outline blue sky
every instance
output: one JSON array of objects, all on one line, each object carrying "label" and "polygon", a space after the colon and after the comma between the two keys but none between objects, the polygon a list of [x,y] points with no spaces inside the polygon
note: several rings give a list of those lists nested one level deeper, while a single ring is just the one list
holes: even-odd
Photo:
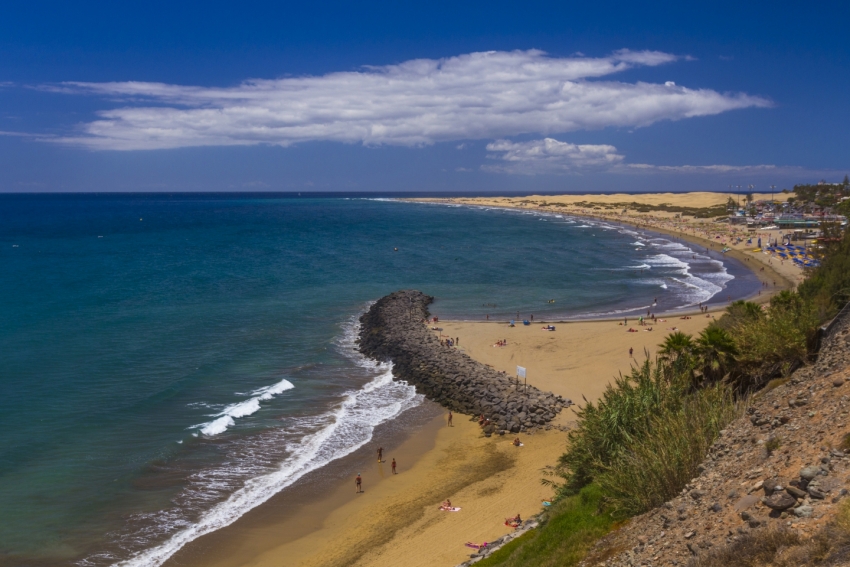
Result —
[{"label": "blue sky", "polygon": [[841,3],[659,3],[611,2],[322,3],[34,2],[4,6],[0,35],[0,191],[505,191],[726,190],[729,185],[790,187],[798,181],[840,180],[850,169],[847,135],[850,130],[850,10]]}]

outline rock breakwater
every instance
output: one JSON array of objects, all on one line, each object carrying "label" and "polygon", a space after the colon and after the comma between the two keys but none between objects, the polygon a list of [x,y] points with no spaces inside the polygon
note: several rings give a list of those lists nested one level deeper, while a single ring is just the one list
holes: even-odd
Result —
[{"label": "rock breakwater", "polygon": [[490,422],[484,429],[486,435],[509,432],[514,433],[552,427],[550,423],[564,407],[571,405],[571,401],[530,386],[525,387],[506,375],[475,361],[458,349],[443,345],[427,325],[428,307],[434,298],[418,291],[404,289],[379,299],[360,319],[359,349],[365,355],[383,362],[393,362],[393,375],[415,386],[418,392],[458,414],[483,415]]}]

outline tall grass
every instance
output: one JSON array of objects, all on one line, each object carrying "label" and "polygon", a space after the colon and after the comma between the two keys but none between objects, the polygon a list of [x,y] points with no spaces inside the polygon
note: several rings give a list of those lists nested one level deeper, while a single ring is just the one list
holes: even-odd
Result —
[{"label": "tall grass", "polygon": [[646,361],[625,377],[621,376],[607,388],[598,404],[589,403],[579,411],[579,427],[570,433],[568,450],[559,460],[558,474],[565,481],[557,487],[561,496],[572,494],[592,482],[598,483],[605,495],[610,509],[618,516],[628,516],[640,513],[664,502],[679,492],[696,473],[698,466],[721,430],[735,416],[735,402],[730,388],[722,383],[695,390],[688,372],[671,372],[671,365]]},{"label": "tall grass", "polygon": [[647,360],[639,366],[633,367],[630,375],[617,377],[613,384],[609,384],[599,401],[595,404],[590,402],[576,412],[579,420],[579,427],[569,434],[568,450],[559,459],[558,473],[565,481],[558,489],[563,495],[574,494],[616,463],[623,450],[637,439],[642,438],[653,425],[653,416],[679,408],[690,386],[690,379],[681,374],[671,374],[665,370],[670,367],[654,364]]},{"label": "tall grass", "polygon": [[651,417],[649,426],[642,436],[633,438],[596,480],[608,498],[612,510],[617,516],[626,517],[638,514],[660,505],[677,495],[686,484],[699,473],[697,469],[722,428],[734,418],[736,406],[730,389],[723,385],[714,385],[685,396],[680,407],[666,407]]}]

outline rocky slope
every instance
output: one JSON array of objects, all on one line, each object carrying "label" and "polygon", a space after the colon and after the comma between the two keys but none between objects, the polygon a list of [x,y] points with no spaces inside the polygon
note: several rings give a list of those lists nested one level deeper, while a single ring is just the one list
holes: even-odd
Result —
[{"label": "rocky slope", "polygon": [[552,427],[549,423],[565,407],[572,403],[549,392],[544,392],[532,387],[525,388],[504,374],[475,361],[459,350],[442,345],[437,337],[427,328],[428,306],[434,299],[418,291],[398,291],[379,300],[361,317],[359,350],[365,355],[381,361],[392,361],[393,375],[414,385],[418,391],[434,401],[458,413],[484,416],[491,422],[484,430],[486,434],[527,431]]},{"label": "rocky slope", "polygon": [[756,394],[744,414],[724,430],[701,467],[702,471],[683,491],[680,496],[660,507],[634,519],[599,542],[584,564],[611,566],[676,566],[694,564],[713,549],[733,544],[756,530],[782,527],[805,537],[813,534],[834,516],[850,485],[850,454],[844,452],[848,447],[848,413],[850,409],[850,316],[834,326],[825,340],[817,364],[797,370],[786,382]]}]

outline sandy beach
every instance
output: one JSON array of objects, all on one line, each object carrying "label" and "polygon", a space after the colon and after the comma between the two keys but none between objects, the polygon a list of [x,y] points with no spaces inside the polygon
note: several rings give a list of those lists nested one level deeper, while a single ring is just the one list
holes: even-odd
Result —
[{"label": "sandy beach", "polygon": [[[551,497],[551,490],[540,483],[545,467],[553,465],[566,446],[567,434],[556,429],[533,435],[521,435],[524,447],[511,446],[512,436],[484,438],[479,427],[466,416],[455,415],[454,427],[446,427],[445,412],[386,451],[384,464],[373,457],[360,457],[347,479],[328,481],[315,499],[293,503],[277,498],[246,515],[233,525],[196,541],[166,564],[217,567],[325,566],[396,567],[453,566],[465,560],[472,551],[464,543],[491,541],[510,531],[503,519],[520,513],[524,518],[541,511],[541,501]],[[658,321],[641,327],[634,316],[627,319],[557,322],[555,331],[542,330],[542,321],[510,328],[506,322],[440,321],[441,335],[459,339],[458,347],[479,361],[514,377],[517,365],[528,368],[528,384],[553,392],[580,404],[598,399],[613,378],[648,357],[655,358],[659,343],[674,329],[695,335],[721,313],[716,310],[707,314],[660,316]],[[767,286],[754,300],[765,301],[776,291],[793,286],[802,275],[796,267],[781,264],[747,246],[733,244],[736,234],[710,222],[685,220],[664,214],[608,215],[576,203],[591,196],[557,197],[574,203],[564,212],[633,224],[709,247],[731,246],[730,254],[752,269]],[[686,195],[592,196],[593,200],[642,199],[663,204],[686,198],[688,206],[708,206],[726,195],[690,194]],[[556,200],[555,196],[517,199],[451,199],[454,203],[548,209],[534,199]],[[355,495],[353,475],[363,473],[365,493]],[[441,512],[437,506],[448,497],[460,512]],[[568,425],[575,417],[573,411],[564,411],[554,423]],[[394,457],[399,461],[399,474],[391,475],[389,461]],[[495,346],[497,341],[507,339],[507,346]]]},{"label": "sandy beach", "polygon": [[[363,494],[355,494],[353,478],[326,489],[326,495],[293,511],[267,506],[230,527],[214,534],[172,559],[167,565],[202,565],[207,567],[326,566],[407,566],[456,565],[473,553],[464,543],[491,541],[512,530],[503,524],[506,517],[518,514],[527,517],[541,511],[541,502],[551,496],[551,490],[540,483],[544,466],[553,465],[565,446],[566,433],[555,431],[523,437],[524,447],[513,447],[511,437],[484,438],[477,423],[457,414],[453,427],[447,427],[445,416],[438,417],[386,456],[384,463],[363,465]],[[443,512],[437,508],[448,497],[460,512]],[[389,462],[394,456],[399,463],[398,474],[392,476]]]},{"label": "sandy beach", "polygon": [[[471,357],[515,377],[517,365],[526,367],[528,383],[541,389],[551,391],[578,404],[584,404],[583,397],[591,401],[599,398],[612,378],[620,373],[627,374],[632,365],[644,360],[647,353],[651,359],[655,358],[658,344],[674,329],[694,335],[707,326],[719,312],[706,315],[661,318],[656,324],[638,325],[636,317],[631,317],[626,327],[622,321],[585,321],[557,322],[555,331],[546,331],[538,321],[528,326],[520,325],[512,328],[505,323],[439,321],[444,335],[460,339],[460,345]],[[562,412],[560,424],[574,417],[572,412]],[[506,346],[494,346],[500,340],[506,340]],[[633,349],[633,357],[629,355],[629,348]],[[630,327],[638,332],[627,332]]]},{"label": "sandy beach", "polygon": [[[372,459],[362,465],[365,493],[355,495],[353,479],[335,483],[319,498],[294,508],[281,502],[262,507],[230,527],[202,539],[170,561],[169,565],[202,565],[212,567],[330,566],[393,567],[453,566],[465,560],[471,552],[464,543],[491,541],[511,530],[503,524],[504,518],[518,513],[526,517],[541,511],[541,501],[551,496],[551,489],[541,485],[544,467],[554,465],[566,444],[566,433],[556,430],[521,436],[524,447],[512,447],[510,436],[485,439],[478,425],[465,416],[456,415],[452,429],[446,426],[444,413],[386,454],[384,464]],[[712,320],[704,316],[663,321],[634,333],[614,321],[557,323],[555,332],[542,331],[539,324],[509,328],[507,324],[490,322],[440,322],[444,333],[460,338],[460,346],[475,359],[513,375],[517,364],[528,367],[528,383],[583,404],[582,396],[595,401],[613,377],[643,359],[646,351],[653,358],[658,344],[672,328],[695,334]],[[454,514],[436,509],[446,497],[462,510]],[[567,424],[575,418],[572,411],[564,411],[555,424]],[[398,475],[391,475],[389,462],[394,456],[400,464]],[[508,338],[506,347],[492,347],[497,340]],[[628,348],[634,349],[634,358],[629,357]]]}]

